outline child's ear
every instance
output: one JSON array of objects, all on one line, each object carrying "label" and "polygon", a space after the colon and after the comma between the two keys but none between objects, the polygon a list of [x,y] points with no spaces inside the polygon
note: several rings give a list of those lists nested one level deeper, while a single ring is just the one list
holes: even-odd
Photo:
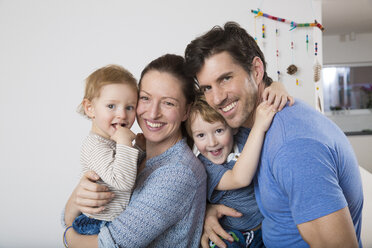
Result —
[{"label": "child's ear", "polygon": [[89,118],[94,119],[95,115],[94,113],[94,109],[93,105],[91,101],[87,99],[84,99],[82,103],[82,104],[84,108],[85,113]]}]

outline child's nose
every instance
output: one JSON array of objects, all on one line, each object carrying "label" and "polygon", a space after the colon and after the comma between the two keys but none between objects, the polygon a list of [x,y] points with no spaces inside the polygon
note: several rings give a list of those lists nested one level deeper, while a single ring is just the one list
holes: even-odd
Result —
[{"label": "child's nose", "polygon": [[125,109],[118,109],[116,115],[119,119],[120,118],[125,119],[126,117],[126,113]]},{"label": "child's nose", "polygon": [[208,139],[208,145],[212,147],[216,145],[217,145],[217,141],[215,137],[212,135],[210,135]]}]

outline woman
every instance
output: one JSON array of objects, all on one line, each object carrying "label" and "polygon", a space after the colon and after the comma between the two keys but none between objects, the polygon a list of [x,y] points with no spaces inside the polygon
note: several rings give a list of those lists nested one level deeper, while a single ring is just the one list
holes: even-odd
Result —
[{"label": "woman", "polygon": [[[140,165],[135,189],[130,202],[125,211],[109,225],[102,228],[99,235],[79,235],[70,227],[66,233],[66,242],[69,247],[145,247],[151,245],[151,247],[198,247],[204,218],[206,198],[206,174],[203,166],[188,147],[182,132],[183,122],[187,119],[189,106],[194,97],[193,79],[186,76],[183,71],[184,58],[174,55],[165,55],[153,61],[143,70],[139,84],[139,100],[137,108],[137,119],[146,139],[146,157]],[[101,211],[112,195],[104,187],[93,182],[99,178],[94,178],[94,172],[85,175],[71,196],[66,206],[64,220],[67,226],[70,226],[75,217],[81,212],[94,213]]]}]

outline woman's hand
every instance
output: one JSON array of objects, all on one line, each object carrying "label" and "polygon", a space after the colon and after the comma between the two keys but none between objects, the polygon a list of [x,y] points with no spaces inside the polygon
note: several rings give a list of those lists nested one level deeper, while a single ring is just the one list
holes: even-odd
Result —
[{"label": "woman's hand", "polygon": [[209,239],[213,242],[219,247],[226,247],[226,244],[222,241],[220,237],[221,237],[232,242],[234,241],[232,237],[223,229],[219,223],[218,219],[225,215],[235,217],[241,217],[242,214],[231,208],[227,207],[223,205],[214,205],[208,204],[207,207],[205,216],[204,227],[202,236],[201,240],[201,244],[203,248],[209,248]]},{"label": "woman's hand", "polygon": [[104,209],[104,205],[108,203],[115,195],[109,191],[108,187],[95,183],[99,178],[97,174],[92,171],[88,171],[90,172],[85,173],[77,186],[70,197],[66,205],[65,212],[65,222],[67,226],[71,225],[75,218],[82,212],[90,214],[95,214],[100,212]]},{"label": "woman's hand", "polygon": [[285,88],[283,84],[279,82],[273,82],[270,86],[265,88],[262,95],[263,100],[268,102],[268,104],[272,104],[277,111],[281,111],[289,100],[289,106],[292,106],[295,102],[293,97],[289,95]]}]

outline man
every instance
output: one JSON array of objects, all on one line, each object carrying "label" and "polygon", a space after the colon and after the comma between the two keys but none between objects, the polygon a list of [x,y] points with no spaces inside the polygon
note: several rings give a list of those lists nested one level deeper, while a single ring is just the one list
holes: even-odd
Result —
[{"label": "man", "polygon": [[[360,236],[363,195],[359,169],[355,156],[347,139],[340,129],[321,114],[297,99],[295,104],[277,113],[270,128],[267,132],[255,181],[255,191],[257,203],[264,217],[262,228],[264,244],[268,247],[355,247],[361,246]],[[209,104],[220,113],[232,128],[244,127],[249,128],[253,126],[255,109],[260,102],[265,88],[273,81],[267,76],[264,56],[253,38],[237,24],[229,22],[223,28],[215,27],[207,33],[197,38],[188,45],[185,52],[186,68],[191,75],[195,76]],[[219,237],[230,239],[229,235],[219,226],[217,218],[224,215],[239,216],[235,211],[224,206],[209,205],[207,211],[202,240],[202,247],[208,247],[208,238],[221,247],[226,246]]]}]

